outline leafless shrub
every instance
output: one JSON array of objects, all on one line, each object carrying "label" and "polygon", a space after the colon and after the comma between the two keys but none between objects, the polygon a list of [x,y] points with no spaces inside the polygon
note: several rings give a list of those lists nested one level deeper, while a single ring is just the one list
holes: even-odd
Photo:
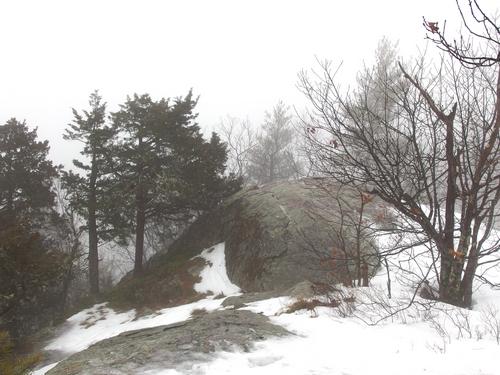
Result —
[{"label": "leafless shrub", "polygon": [[494,305],[490,304],[485,307],[485,308],[481,310],[481,320],[485,328],[485,332],[493,336],[496,340],[497,344],[500,344],[500,311],[498,307]]},{"label": "leafless shrub", "polygon": [[376,287],[369,288],[370,289],[359,291],[360,298],[359,305],[359,312],[356,316],[364,322],[370,325],[375,325],[384,320],[389,319],[393,322],[400,322],[404,324],[407,323],[407,317],[405,311],[406,310],[401,302],[390,299],[382,288]]},{"label": "leafless shrub", "polygon": [[337,287],[339,288],[331,288],[331,290],[325,293],[324,297],[328,302],[330,306],[336,305],[335,312],[342,318],[354,316],[356,309],[356,303],[357,299],[350,288]]},{"label": "leafless shrub", "polygon": [[445,338],[442,338],[442,343],[440,344],[435,343],[427,345],[428,348],[437,353],[441,354],[445,354],[447,349],[447,342]]},{"label": "leafless shrub", "polygon": [[478,341],[483,339],[484,335],[484,331],[478,326],[475,327],[475,332],[476,340]]},{"label": "leafless shrub", "polygon": [[429,322],[431,326],[437,333],[441,338],[443,341],[444,346],[444,350],[446,350],[446,343],[452,344],[451,343],[451,336],[449,331],[447,327],[446,326],[446,322],[439,314],[435,314],[429,321]]},{"label": "leafless shrub", "polygon": [[343,289],[331,287],[327,289],[323,289],[324,293],[317,298],[309,299],[299,299],[290,305],[285,312],[290,313],[301,310],[306,310],[311,312],[313,316],[317,316],[316,307],[325,307],[334,308],[336,313],[341,317],[345,317],[352,316],[355,310],[355,303],[356,299],[354,295]]},{"label": "leafless shrub", "polygon": [[455,309],[450,312],[446,313],[452,323],[457,329],[457,339],[464,338],[466,337],[472,340],[473,336],[473,329],[471,324],[470,313],[467,309]]}]

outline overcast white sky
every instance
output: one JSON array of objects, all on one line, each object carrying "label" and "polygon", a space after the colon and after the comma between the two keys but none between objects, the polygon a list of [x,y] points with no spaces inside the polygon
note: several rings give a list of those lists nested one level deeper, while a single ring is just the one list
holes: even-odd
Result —
[{"label": "overcast white sky", "polygon": [[[132,93],[150,93],[154,98],[184,95],[191,87],[200,98],[198,108],[200,125],[205,129],[213,129],[220,118],[228,114],[248,118],[256,124],[262,119],[263,113],[281,99],[291,106],[304,107],[303,99],[296,88],[298,71],[315,66],[315,56],[344,62],[343,76],[348,77],[361,67],[362,61],[371,59],[379,39],[385,36],[399,42],[401,55],[417,54],[417,46],[423,47],[425,34],[422,24],[422,15],[431,21],[448,19],[449,31],[459,26],[454,0],[351,0],[345,1],[323,0],[176,0],[138,0],[134,1],[114,0],[42,0],[0,0],[0,125],[12,117],[26,120],[29,126],[38,126],[39,138],[50,140],[52,160],[69,165],[72,158],[77,156],[75,145],[62,139],[62,133],[72,118],[71,108],[86,108],[89,93],[98,88],[112,111]],[[499,5],[493,0],[482,0],[487,7],[493,8]]]}]

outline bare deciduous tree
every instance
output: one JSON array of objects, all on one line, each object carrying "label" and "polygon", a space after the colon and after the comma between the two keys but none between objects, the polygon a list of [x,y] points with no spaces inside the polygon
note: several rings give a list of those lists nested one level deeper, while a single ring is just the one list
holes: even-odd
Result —
[{"label": "bare deciduous tree", "polygon": [[253,129],[249,120],[242,120],[235,117],[227,116],[226,119],[221,120],[219,127],[219,133],[223,141],[226,143],[228,151],[228,159],[227,172],[232,173],[236,176],[242,178],[245,182],[248,178],[248,172],[249,156],[252,150],[256,146],[257,138],[257,132]]},{"label": "bare deciduous tree", "polygon": [[[499,261],[500,240],[490,238],[500,194],[500,43],[500,28],[481,9],[475,1],[469,3],[473,21],[484,27],[480,33],[473,30],[459,7],[468,31],[483,42],[480,49],[491,55],[479,53],[461,37],[459,42],[449,42],[434,23],[426,23],[432,39],[447,53],[435,71],[421,60],[410,67],[398,64],[402,77],[383,85],[383,106],[373,106],[373,97],[380,100],[380,93],[376,93],[371,85],[358,85],[357,90],[344,93],[336,82],[329,63],[322,64],[320,72],[313,77],[303,72],[300,79],[301,88],[312,106],[308,118],[304,119],[308,137],[313,164],[319,173],[331,176],[337,181],[370,191],[395,208],[401,215],[400,230],[414,233],[420,244],[425,244],[433,261],[429,266],[439,290],[439,299],[455,305],[468,306],[472,304],[473,281],[480,265]],[[367,79],[378,80],[373,72]]]}]

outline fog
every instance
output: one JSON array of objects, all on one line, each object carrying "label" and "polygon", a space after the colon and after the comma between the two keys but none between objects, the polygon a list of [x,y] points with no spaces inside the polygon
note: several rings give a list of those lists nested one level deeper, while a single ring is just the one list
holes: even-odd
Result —
[{"label": "fog", "polygon": [[0,124],[12,117],[26,120],[29,126],[37,126],[40,138],[50,140],[52,160],[70,166],[70,160],[78,155],[76,145],[62,140],[62,133],[72,118],[71,108],[86,108],[89,93],[98,88],[112,111],[132,93],[150,93],[154,98],[183,96],[191,87],[199,97],[199,122],[205,132],[212,130],[224,115],[247,117],[255,124],[259,124],[265,111],[281,100],[300,111],[306,104],[296,87],[298,71],[315,67],[316,58],[342,62],[341,79],[352,83],[356,71],[371,58],[379,40],[384,36],[399,42],[401,55],[406,57],[417,54],[426,47],[422,16],[441,23],[447,18],[450,33],[459,24],[454,0],[400,1],[396,0],[343,2],[327,0],[291,1],[205,1],[35,1],[3,1],[0,5]]}]

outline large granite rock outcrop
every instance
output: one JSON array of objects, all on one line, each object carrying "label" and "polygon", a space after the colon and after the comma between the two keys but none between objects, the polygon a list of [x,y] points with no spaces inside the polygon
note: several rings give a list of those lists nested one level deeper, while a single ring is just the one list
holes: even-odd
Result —
[{"label": "large granite rock outcrop", "polygon": [[[349,257],[355,255],[359,239],[359,252],[369,260],[371,273],[376,263],[376,248],[373,241],[357,237],[353,226],[346,218],[341,231],[341,219],[338,197],[343,200],[342,207],[344,215],[349,214],[351,219],[356,220],[361,203],[359,194],[344,188],[340,190],[337,185],[316,179],[306,179],[298,181],[284,181],[259,187],[247,188],[227,199],[221,207],[199,218],[170,248],[167,252],[158,254],[152,258],[148,265],[150,272],[156,272],[173,260],[195,256],[203,249],[225,241],[226,264],[229,278],[246,292],[277,290],[284,290],[304,280],[320,283],[345,280],[344,271],[352,272],[352,266],[336,267],[332,267],[332,252],[336,252],[336,257]],[[376,215],[380,207],[374,202],[364,206],[366,220]]]}]

